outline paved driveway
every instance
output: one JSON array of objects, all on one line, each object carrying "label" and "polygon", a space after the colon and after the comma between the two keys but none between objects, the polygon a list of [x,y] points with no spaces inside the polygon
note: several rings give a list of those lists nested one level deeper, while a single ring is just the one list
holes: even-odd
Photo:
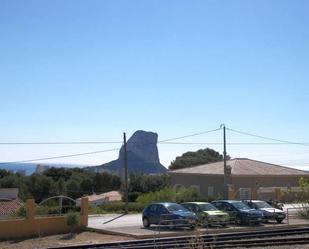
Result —
[{"label": "paved driveway", "polygon": [[125,227],[133,227],[131,226],[138,227],[142,227],[142,214],[129,214],[125,215],[115,214],[105,214],[107,215],[97,216],[89,216],[88,223],[88,227],[102,229],[107,229]]}]

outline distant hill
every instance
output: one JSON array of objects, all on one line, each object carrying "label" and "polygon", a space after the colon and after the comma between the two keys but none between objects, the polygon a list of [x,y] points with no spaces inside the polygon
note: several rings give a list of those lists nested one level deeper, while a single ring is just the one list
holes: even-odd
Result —
[{"label": "distant hill", "polygon": [[25,170],[26,174],[26,175],[30,175],[35,171],[37,164],[27,163],[19,163],[9,164],[4,163],[3,165],[1,162],[0,167],[0,169],[4,169],[6,170],[15,172],[19,170]]},{"label": "distant hill", "polygon": [[85,167],[85,165],[73,164],[65,164],[55,163],[51,164],[45,163],[13,163],[15,164],[7,163],[0,164],[0,169],[5,169],[11,171],[16,172],[20,170],[25,170],[26,174],[26,175],[30,175],[35,172],[36,168],[38,164],[43,166],[58,167],[70,168],[75,167]]},{"label": "distant hill", "polygon": [[[156,133],[143,131],[140,130],[135,132],[132,136],[127,142],[127,150],[128,172],[141,173],[147,174],[156,173],[164,173],[168,170],[160,163],[158,151],[157,144],[158,135]],[[100,172],[110,172],[120,176],[123,175],[124,161],[124,150],[123,145],[120,150],[118,159],[102,165],[93,167],[88,167],[89,171]]]}]

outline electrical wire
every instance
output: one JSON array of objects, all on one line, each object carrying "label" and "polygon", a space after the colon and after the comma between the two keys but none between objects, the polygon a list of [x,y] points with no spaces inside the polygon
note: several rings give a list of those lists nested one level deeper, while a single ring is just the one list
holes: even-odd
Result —
[{"label": "electrical wire", "polygon": [[22,163],[33,162],[47,160],[58,159],[63,158],[74,157],[88,155],[101,153],[119,150],[121,148],[116,148],[112,149],[96,151],[81,153],[76,154],[64,155],[52,157],[41,158],[35,159],[22,160],[18,161],[8,162],[1,162],[0,165],[7,164],[13,164]]},{"label": "electrical wire", "polygon": [[[114,148],[116,149],[111,149],[107,150],[97,151],[82,153],[68,155],[64,155],[52,157],[33,159],[22,160],[10,162],[1,162],[0,165],[7,164],[12,164],[23,163],[40,161],[47,160],[57,159],[73,157],[95,154],[112,151],[118,150],[121,148]],[[157,142],[159,143],[163,142],[176,140],[189,137],[200,135],[208,133],[217,131],[223,128],[220,128],[222,127],[216,129],[197,133],[184,136],[167,139],[159,141]],[[17,144],[50,144],[52,143],[48,142],[32,143],[28,142],[27,143],[23,142],[25,143],[14,143]],[[61,142],[61,144],[76,144],[81,142]],[[122,143],[120,142],[95,142],[97,143]],[[53,142],[52,144],[58,144],[60,143],[58,142]],[[89,142],[82,142],[85,143],[95,143],[91,142],[87,141]],[[152,144],[154,143],[150,143],[148,144]],[[147,145],[146,143],[144,146]],[[4,144],[6,143],[1,143]]]},{"label": "electrical wire", "polygon": [[[209,142],[210,143],[204,142],[163,142],[160,144],[165,145],[163,144],[170,145],[223,145],[223,143],[219,143]],[[267,143],[249,142],[232,142],[228,143],[227,141],[226,145],[289,145],[290,143]]]},{"label": "electrical wire", "polygon": [[[253,143],[249,142],[237,143],[227,143],[227,145],[278,145],[291,144],[298,145],[309,146],[309,143],[304,143],[294,142],[272,138],[253,134],[233,129],[226,127],[227,130],[244,135],[260,138],[277,142],[278,143]],[[218,131],[222,129],[220,126],[219,128],[211,130],[195,133],[183,136],[160,140],[156,143],[164,145],[165,143],[166,145],[170,144],[189,145],[222,145],[223,143],[187,142],[169,142],[172,141],[197,136],[209,133]],[[33,159],[22,160],[10,162],[1,162],[0,165],[7,164],[12,164],[32,162],[47,160],[66,158],[95,154],[113,151],[119,150],[121,148],[115,148],[113,149],[103,150],[74,154],[49,157]],[[0,143],[0,145],[14,145],[12,144],[21,145],[28,145],[35,144],[39,145],[50,144],[94,144],[121,143],[123,142],[89,141],[79,142],[75,141],[75,142],[26,142],[4,143]],[[143,145],[145,146],[154,143],[148,143]]]},{"label": "electrical wire", "polygon": [[158,143],[163,143],[165,142],[177,140],[190,137],[197,136],[213,132],[223,129],[221,127],[216,129],[215,129],[201,132],[192,134],[179,137],[176,137],[168,139],[158,141]]},{"label": "electrical wire", "polygon": [[267,140],[274,141],[281,143],[290,144],[298,145],[309,146],[309,143],[295,142],[284,140],[273,138],[262,136],[241,131],[229,128],[226,128],[227,130],[240,134],[249,136],[263,139]]},{"label": "electrical wire", "polygon": [[0,142],[0,145],[75,145],[92,144],[120,144],[123,142],[101,141],[77,141],[73,142]]}]

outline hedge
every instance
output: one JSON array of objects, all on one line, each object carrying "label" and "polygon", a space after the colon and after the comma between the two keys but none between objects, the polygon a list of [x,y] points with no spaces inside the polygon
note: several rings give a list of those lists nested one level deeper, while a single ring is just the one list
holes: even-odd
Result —
[{"label": "hedge", "polygon": [[[125,211],[125,202],[112,202],[108,203],[105,203],[100,205],[96,207],[90,207],[89,210],[90,214],[95,214],[114,213],[124,213]],[[128,211],[131,212],[137,213],[142,212],[145,206],[145,204],[132,202],[129,202],[128,207]]]}]

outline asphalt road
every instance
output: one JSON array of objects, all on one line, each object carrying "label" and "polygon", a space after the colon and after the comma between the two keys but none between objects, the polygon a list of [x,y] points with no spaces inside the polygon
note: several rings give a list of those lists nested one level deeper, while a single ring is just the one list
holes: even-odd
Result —
[{"label": "asphalt road", "polygon": [[88,227],[103,229],[107,229],[123,227],[133,227],[131,226],[138,227],[142,227],[142,214],[129,214],[122,216],[119,214],[105,214],[107,215],[99,216],[89,216],[88,223]]}]

